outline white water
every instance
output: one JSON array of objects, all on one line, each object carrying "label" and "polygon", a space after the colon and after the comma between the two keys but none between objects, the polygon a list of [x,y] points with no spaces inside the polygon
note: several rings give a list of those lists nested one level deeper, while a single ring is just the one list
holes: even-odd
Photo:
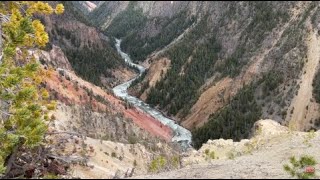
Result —
[{"label": "white water", "polygon": [[157,120],[161,122],[162,124],[166,125],[172,129],[174,133],[174,135],[172,139],[173,142],[177,142],[184,148],[189,148],[192,140],[192,136],[190,131],[182,127],[175,123],[175,121],[165,117],[158,111],[152,108],[141,100],[135,97],[128,94],[127,90],[131,83],[136,79],[141,76],[145,69],[143,66],[133,63],[130,58],[128,54],[122,52],[120,48],[121,40],[117,39],[116,40],[116,47],[118,52],[125,61],[126,63],[139,69],[139,75],[136,77],[128,81],[113,88],[113,91],[115,95],[122,98],[126,100],[138,108],[149,114]]}]

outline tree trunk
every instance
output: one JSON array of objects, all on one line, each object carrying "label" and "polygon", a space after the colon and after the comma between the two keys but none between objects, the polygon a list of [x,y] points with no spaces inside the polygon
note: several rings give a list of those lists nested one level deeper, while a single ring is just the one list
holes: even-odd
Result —
[{"label": "tree trunk", "polygon": [[14,162],[16,158],[18,151],[21,146],[25,141],[26,140],[22,137],[19,137],[19,141],[17,145],[14,148],[11,154],[9,155],[8,160],[6,163],[6,168],[5,177],[9,177],[8,176],[12,168]]},{"label": "tree trunk", "polygon": [[11,154],[7,163],[5,175],[5,177],[8,177],[8,175],[11,170],[13,163],[16,158],[17,153],[20,146],[19,144],[18,146],[16,146]]}]

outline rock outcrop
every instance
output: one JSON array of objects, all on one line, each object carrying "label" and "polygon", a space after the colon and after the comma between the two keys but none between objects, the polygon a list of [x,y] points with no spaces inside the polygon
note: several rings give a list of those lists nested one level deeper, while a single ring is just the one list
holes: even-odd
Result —
[{"label": "rock outcrop", "polygon": [[283,168],[283,164],[288,164],[291,156],[298,158],[303,155],[308,155],[313,157],[318,163],[315,167],[317,177],[320,177],[320,156],[319,152],[320,144],[320,131],[314,132],[300,132],[291,130],[272,120],[260,120],[255,123],[252,138],[248,139],[244,139],[239,142],[235,142],[232,140],[216,139],[218,140],[209,140],[197,151],[193,150],[184,154],[182,160],[184,168],[177,170],[158,174],[138,176],[132,178],[177,178],[181,179],[188,178],[261,178],[292,178]]}]

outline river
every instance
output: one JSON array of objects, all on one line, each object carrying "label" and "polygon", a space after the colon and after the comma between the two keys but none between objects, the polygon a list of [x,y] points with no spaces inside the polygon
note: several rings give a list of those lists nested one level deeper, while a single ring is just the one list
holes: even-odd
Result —
[{"label": "river", "polygon": [[150,106],[138,98],[130,95],[128,94],[127,90],[132,82],[136,79],[141,76],[145,69],[143,66],[133,63],[128,54],[124,53],[120,48],[121,40],[117,39],[116,40],[116,48],[118,52],[124,60],[128,65],[136,67],[139,71],[139,75],[132,79],[117,86],[113,88],[113,91],[116,96],[126,100],[133,105],[138,108],[150,115],[163,124],[171,128],[174,134],[172,140],[174,142],[178,142],[184,150],[190,147],[191,147],[192,137],[192,135],[190,131],[175,123],[175,121],[166,117],[160,112]]}]

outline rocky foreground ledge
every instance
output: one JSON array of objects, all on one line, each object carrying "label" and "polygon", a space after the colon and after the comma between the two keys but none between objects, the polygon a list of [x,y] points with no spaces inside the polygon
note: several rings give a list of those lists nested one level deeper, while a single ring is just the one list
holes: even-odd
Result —
[{"label": "rocky foreground ledge", "polygon": [[254,134],[252,138],[243,140],[239,142],[235,142],[232,140],[217,139],[219,140],[210,140],[205,144],[198,151],[194,150],[188,152],[183,155],[182,162],[182,169],[156,174],[137,176],[131,178],[154,178],[158,179],[175,178],[292,178],[283,168],[283,164],[288,164],[291,156],[298,158],[303,155],[309,155],[314,157],[318,164],[315,167],[317,178],[320,178],[320,131],[314,132],[303,132],[293,131],[286,127],[282,126],[277,122],[269,120],[260,120],[255,123],[253,130]]}]

